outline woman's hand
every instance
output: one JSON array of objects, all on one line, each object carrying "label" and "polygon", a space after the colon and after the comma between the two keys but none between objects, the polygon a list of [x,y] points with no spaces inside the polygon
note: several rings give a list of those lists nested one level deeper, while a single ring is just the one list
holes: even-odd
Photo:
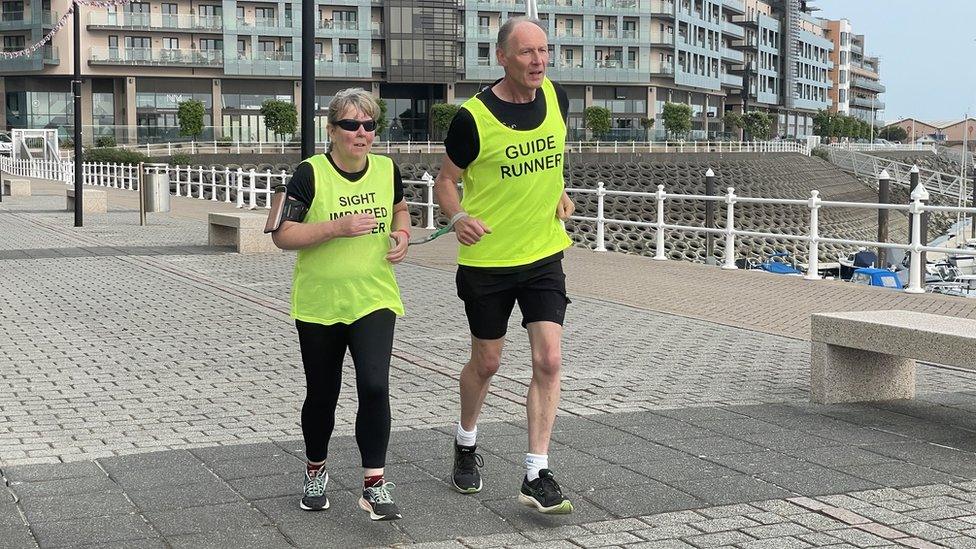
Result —
[{"label": "woman's hand", "polygon": [[377,222],[374,214],[350,214],[341,217],[334,221],[338,237],[354,237],[368,234],[377,227]]},{"label": "woman's hand", "polygon": [[390,250],[386,257],[386,258],[390,263],[397,264],[405,258],[408,250],[409,237],[404,231],[398,230],[391,233],[390,236],[396,243]]}]

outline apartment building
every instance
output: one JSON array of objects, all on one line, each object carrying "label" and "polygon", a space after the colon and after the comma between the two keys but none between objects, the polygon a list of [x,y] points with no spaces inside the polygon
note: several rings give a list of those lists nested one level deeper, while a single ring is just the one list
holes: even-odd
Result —
[{"label": "apartment building", "polygon": [[831,105],[830,112],[853,116],[865,121],[880,124],[882,119],[879,112],[886,108],[879,96],[885,92],[885,87],[880,81],[880,62],[878,58],[866,55],[865,40],[863,35],[854,34],[851,24],[845,19],[827,21],[830,36],[834,43],[835,49],[831,56],[834,66],[831,72],[831,78],[835,84],[830,94]]},{"label": "apartment building", "polygon": [[[665,102],[689,103],[693,112],[693,139],[722,135],[724,111],[758,108],[775,113],[773,135],[802,136],[812,132],[812,113],[831,106],[832,43],[827,25],[800,10],[799,0],[538,0],[539,15],[550,35],[550,78],[563,84],[570,95],[570,139],[583,138],[582,117],[586,106],[601,105],[613,112],[611,139],[665,138],[661,115]],[[140,0],[109,9],[82,7],[83,113],[86,137],[109,133],[121,141],[163,140],[175,135],[177,103],[189,98],[199,99],[206,107],[206,139],[274,140],[257,111],[265,99],[283,99],[300,105],[301,4],[284,0]],[[430,139],[429,106],[440,101],[459,103],[502,75],[494,54],[498,27],[509,17],[526,13],[523,0],[317,0],[315,25],[317,140],[324,139],[324,108],[337,90],[354,85],[364,87],[388,103],[389,140]],[[71,126],[73,105],[70,97],[71,21],[34,57],[0,61],[0,119],[9,127]],[[67,6],[67,0],[1,0],[4,16],[0,28],[5,50],[16,50],[43,37]],[[653,121],[649,132],[641,128],[643,119]]]}]

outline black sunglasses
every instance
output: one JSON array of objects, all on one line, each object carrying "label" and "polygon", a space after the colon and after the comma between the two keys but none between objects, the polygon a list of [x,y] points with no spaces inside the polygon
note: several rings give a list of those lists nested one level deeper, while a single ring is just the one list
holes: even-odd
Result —
[{"label": "black sunglasses", "polygon": [[353,132],[358,130],[361,125],[365,131],[370,132],[374,131],[376,128],[376,121],[374,120],[360,121],[352,119],[342,119],[334,122],[333,124],[346,131]]}]

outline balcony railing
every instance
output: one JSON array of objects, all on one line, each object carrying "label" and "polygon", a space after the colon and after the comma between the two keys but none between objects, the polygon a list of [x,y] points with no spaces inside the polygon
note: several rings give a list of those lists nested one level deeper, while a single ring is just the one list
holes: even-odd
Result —
[{"label": "balcony railing", "polygon": [[[278,51],[258,51],[253,53],[250,59],[262,61],[293,61],[293,56],[292,52]],[[249,59],[245,55],[245,59]]]},{"label": "balcony railing", "polygon": [[674,34],[664,34],[662,35],[653,35],[650,41],[651,45],[674,45]]},{"label": "balcony railing", "polygon": [[650,11],[651,15],[658,15],[673,16],[675,12],[675,7],[673,2],[658,0],[652,0],[651,2]]},{"label": "balcony railing", "polygon": [[852,85],[860,88],[867,89],[881,93],[884,93],[886,90],[885,86],[879,82],[872,80],[860,77],[853,77],[852,80]]},{"label": "balcony railing", "polygon": [[476,30],[476,36],[481,37],[489,37],[493,36],[492,29],[490,26],[478,26]]},{"label": "balcony railing", "polygon": [[480,66],[490,66],[490,61],[491,61],[490,57],[478,57],[477,60],[477,65]]},{"label": "balcony railing", "polygon": [[739,62],[744,62],[744,56],[743,52],[724,47],[720,48],[721,55],[723,58]]},{"label": "balcony railing", "polygon": [[636,0],[592,0],[592,6],[599,8],[612,9],[616,11],[636,11],[638,7],[638,4]]},{"label": "balcony railing", "polygon": [[595,65],[597,68],[616,69],[637,69],[637,61],[635,60],[607,59],[596,61]]},{"label": "balcony railing", "polygon": [[577,28],[557,28],[554,33],[556,37],[574,37],[579,38],[583,36],[583,32],[581,28]]},{"label": "balcony railing", "polygon": [[737,24],[727,21],[722,21],[721,28],[722,28],[722,32],[736,38],[743,38],[745,35],[745,31],[742,27]]},{"label": "balcony railing", "polygon": [[91,47],[89,58],[92,63],[105,64],[163,66],[221,66],[223,62],[223,50],[154,49],[150,48],[119,48]]},{"label": "balcony railing", "polygon": [[852,97],[850,100],[850,105],[870,109],[878,110],[882,110],[886,107],[884,103],[876,99],[856,97]]},{"label": "balcony railing", "polygon": [[562,7],[583,7],[583,0],[538,0],[538,5],[543,6],[549,5],[553,6]]},{"label": "balcony railing", "polygon": [[383,54],[371,53],[371,64],[373,68],[384,68],[385,63]]},{"label": "balcony railing", "polygon": [[656,66],[652,66],[651,73],[655,75],[674,75],[674,68],[673,64],[661,64]]},{"label": "balcony railing", "polygon": [[358,21],[333,20],[329,19],[323,19],[319,21],[319,27],[317,28],[345,31],[357,31],[361,29]]},{"label": "balcony railing", "polygon": [[96,27],[150,29],[210,30],[219,32],[223,27],[223,20],[221,16],[211,16],[183,14],[135,13],[120,12],[110,13],[93,11],[89,13],[87,26]]}]

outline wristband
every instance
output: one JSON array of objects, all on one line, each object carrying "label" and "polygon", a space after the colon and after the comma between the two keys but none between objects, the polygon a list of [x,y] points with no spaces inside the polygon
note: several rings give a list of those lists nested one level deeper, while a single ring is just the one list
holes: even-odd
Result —
[{"label": "wristband", "polygon": [[410,232],[406,229],[402,228],[394,230],[390,234],[392,235],[393,233],[400,232],[404,233],[408,241],[410,237]]},{"label": "wristband", "polygon": [[456,214],[452,217],[450,221],[449,226],[451,226],[455,225],[457,221],[461,220],[461,219],[469,217],[469,216],[465,211],[461,211]]}]

